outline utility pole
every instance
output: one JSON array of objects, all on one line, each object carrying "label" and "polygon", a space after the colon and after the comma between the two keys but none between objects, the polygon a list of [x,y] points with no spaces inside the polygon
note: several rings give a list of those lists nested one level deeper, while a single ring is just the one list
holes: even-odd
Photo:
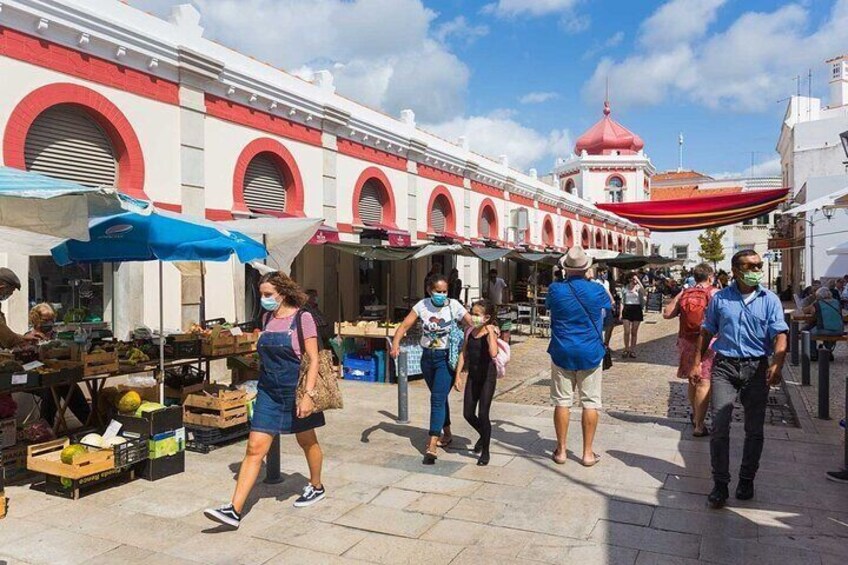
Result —
[{"label": "utility pole", "polygon": [[683,172],[683,159],[684,139],[682,131],[681,131],[678,138],[679,150],[679,159],[678,172]]}]

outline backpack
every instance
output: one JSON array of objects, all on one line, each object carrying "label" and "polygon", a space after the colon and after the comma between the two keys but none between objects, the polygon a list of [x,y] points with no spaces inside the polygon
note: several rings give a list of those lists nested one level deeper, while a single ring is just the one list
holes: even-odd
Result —
[{"label": "backpack", "polygon": [[[499,337],[497,338],[498,354],[491,360],[496,369],[498,379],[503,378],[506,373],[506,366],[509,362],[511,358],[511,347],[506,341]],[[467,340],[474,328],[468,328],[465,333],[465,339]]]},{"label": "backpack", "polygon": [[838,301],[830,299],[815,301],[816,323],[817,329],[829,332],[838,333],[844,332],[844,325],[841,308]]},{"label": "backpack", "polygon": [[701,325],[704,319],[706,309],[710,299],[710,294],[708,290],[698,286],[684,290],[678,304],[680,312],[680,328],[679,335],[685,339],[691,341],[695,341],[698,337],[700,333]]}]

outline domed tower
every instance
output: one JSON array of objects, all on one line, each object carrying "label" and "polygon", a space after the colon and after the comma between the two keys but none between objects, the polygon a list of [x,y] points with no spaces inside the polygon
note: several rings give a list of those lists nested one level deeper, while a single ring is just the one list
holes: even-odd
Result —
[{"label": "domed tower", "polygon": [[609,101],[605,101],[601,119],[577,139],[574,151],[567,159],[557,161],[556,174],[561,189],[595,203],[608,202],[632,202],[650,199],[650,177],[656,172],[650,160],[644,153],[644,142],[639,136],[612,119]]}]

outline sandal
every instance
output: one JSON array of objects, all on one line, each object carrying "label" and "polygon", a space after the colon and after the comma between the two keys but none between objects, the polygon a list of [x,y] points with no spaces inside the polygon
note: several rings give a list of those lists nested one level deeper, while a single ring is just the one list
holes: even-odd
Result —
[{"label": "sandal", "polygon": [[437,442],[436,445],[441,448],[446,448],[452,443],[453,437],[449,436],[445,442],[441,437]]},{"label": "sandal", "polygon": [[601,459],[601,455],[598,454],[593,452],[594,460],[588,463],[584,460],[586,459],[581,459],[581,464],[585,467],[591,467],[597,464]]},{"label": "sandal", "polygon": [[426,451],[422,463],[422,464],[427,465],[434,465],[438,457],[436,453],[428,451]]},{"label": "sandal", "polygon": [[635,359],[637,357],[635,353],[636,352],[631,351],[630,353],[629,351],[629,357]]},{"label": "sandal", "polygon": [[705,428],[704,430],[700,432],[694,431],[692,435],[699,438],[702,437],[706,437],[710,435],[710,434],[709,430]]}]

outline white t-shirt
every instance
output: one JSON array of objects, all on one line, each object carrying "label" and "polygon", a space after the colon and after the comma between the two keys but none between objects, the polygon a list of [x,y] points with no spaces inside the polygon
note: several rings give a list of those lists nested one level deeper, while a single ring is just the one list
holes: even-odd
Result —
[{"label": "white t-shirt", "polygon": [[746,294],[742,294],[744,304],[748,305],[752,302],[754,298],[758,291],[756,290]]},{"label": "white t-shirt", "polygon": [[503,290],[507,288],[507,285],[503,279],[498,276],[494,282],[487,280],[487,291],[488,299],[496,305],[499,305],[503,303]]},{"label": "white t-shirt", "polygon": [[624,292],[623,301],[625,305],[641,305],[641,294],[639,290],[626,288]]},{"label": "white t-shirt", "polygon": [[450,330],[452,321],[458,322],[465,317],[467,311],[461,303],[452,299],[442,307],[436,307],[428,297],[416,303],[413,309],[420,319],[422,324],[422,336],[420,342],[421,346],[426,349],[447,349]]}]

